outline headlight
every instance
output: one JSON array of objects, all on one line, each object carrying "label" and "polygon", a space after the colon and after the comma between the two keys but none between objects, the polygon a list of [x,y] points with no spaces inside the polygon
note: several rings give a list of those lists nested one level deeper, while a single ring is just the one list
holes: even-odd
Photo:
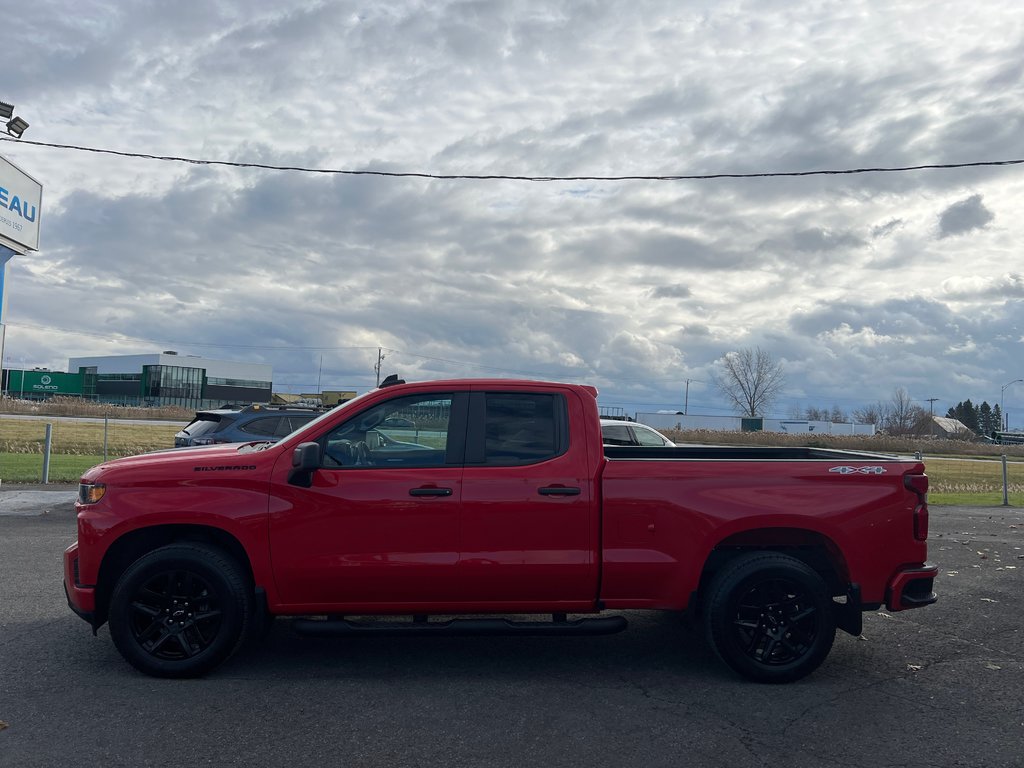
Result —
[{"label": "headlight", "polygon": [[93,484],[81,483],[79,487],[78,501],[82,504],[94,504],[101,500],[105,494],[106,490],[105,484],[99,483]]}]

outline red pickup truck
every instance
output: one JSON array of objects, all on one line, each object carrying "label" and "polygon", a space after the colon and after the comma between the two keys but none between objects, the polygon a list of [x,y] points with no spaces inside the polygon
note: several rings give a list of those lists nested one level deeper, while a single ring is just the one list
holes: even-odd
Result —
[{"label": "red pickup truck", "polygon": [[808,448],[603,446],[594,387],[508,380],[453,380],[383,386],[319,417],[277,443],[250,443],[178,449],[109,461],[86,471],[80,482],[77,541],[64,554],[64,580],[69,606],[96,630],[106,622],[119,652],[137,669],[157,677],[205,675],[278,616],[292,616],[295,630],[310,635],[373,633],[610,633],[626,627],[622,609],[686,610],[703,621],[710,643],[724,662],[747,678],[768,682],[793,681],[813,671],[829,653],[837,628],[859,635],[863,610],[917,608],[934,602],[935,565],[927,564],[928,480],[921,462],[873,454]]}]

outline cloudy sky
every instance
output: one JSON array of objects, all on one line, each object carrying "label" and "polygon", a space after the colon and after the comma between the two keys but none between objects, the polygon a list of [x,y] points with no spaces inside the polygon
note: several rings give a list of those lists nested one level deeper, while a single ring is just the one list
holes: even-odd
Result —
[{"label": "cloudy sky", "polygon": [[[162,351],[273,364],[276,389],[372,387],[378,346],[385,348],[384,370],[411,379],[472,376],[533,377],[597,384],[602,405],[632,411],[681,408],[688,379],[690,413],[729,413],[710,382],[723,353],[757,345],[785,364],[786,387],[773,416],[812,406],[849,409],[889,398],[897,386],[942,412],[962,399],[998,403],[1002,385],[1024,376],[1024,185],[1024,165],[852,175],[672,181],[450,180],[282,171],[149,160],[30,145],[27,141],[238,163],[449,175],[589,177],[742,174],[1024,159],[1024,16],[1017,2],[990,0],[970,7],[936,0],[559,2],[339,2],[38,0],[21,6],[6,28],[3,99],[32,124],[21,143],[0,142],[0,153],[44,183],[40,251],[8,264],[5,365],[66,368],[68,357]],[[1004,391],[1012,426],[1024,426],[1024,383]]]}]

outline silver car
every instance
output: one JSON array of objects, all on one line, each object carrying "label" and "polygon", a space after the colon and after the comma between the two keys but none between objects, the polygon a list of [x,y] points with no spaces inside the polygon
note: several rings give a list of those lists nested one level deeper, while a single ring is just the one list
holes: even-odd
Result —
[{"label": "silver car", "polygon": [[601,419],[601,426],[604,445],[629,446],[668,447],[675,447],[674,443],[656,430],[644,424],[612,419]]}]

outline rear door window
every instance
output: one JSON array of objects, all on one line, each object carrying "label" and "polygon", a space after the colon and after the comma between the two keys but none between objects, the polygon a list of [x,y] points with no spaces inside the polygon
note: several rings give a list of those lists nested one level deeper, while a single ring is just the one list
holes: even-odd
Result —
[{"label": "rear door window", "polygon": [[282,416],[270,416],[252,420],[243,425],[239,426],[239,430],[246,433],[264,437],[277,435],[282,420]]},{"label": "rear door window", "polygon": [[604,445],[618,445],[622,446],[635,445],[635,441],[629,430],[628,426],[624,424],[618,425],[608,425],[602,426],[602,433]]},{"label": "rear door window", "polygon": [[564,402],[561,397],[553,394],[488,392],[484,394],[483,445],[474,440],[475,446],[483,449],[483,463],[489,465],[510,466],[537,463],[564,453],[569,445]]}]

